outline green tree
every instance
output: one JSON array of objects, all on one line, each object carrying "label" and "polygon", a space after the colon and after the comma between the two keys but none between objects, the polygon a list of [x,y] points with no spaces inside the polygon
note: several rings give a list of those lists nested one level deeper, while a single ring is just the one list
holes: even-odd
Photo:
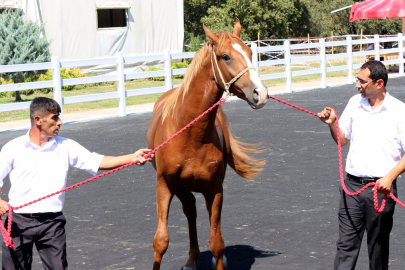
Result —
[{"label": "green tree", "polygon": [[[383,19],[379,20],[375,19],[365,20],[357,20],[352,23],[349,22],[351,8],[331,14],[330,12],[337,9],[347,6],[352,5],[354,0],[303,0],[306,1],[310,12],[310,25],[309,32],[311,36],[325,37],[331,35],[331,31],[333,31],[334,35],[360,34],[362,29],[364,34],[396,34],[402,31],[401,28],[401,19]],[[361,0],[355,0],[354,2],[361,2]]]},{"label": "green tree", "polygon": [[205,39],[205,34],[202,25],[201,19],[209,14],[207,12],[210,7],[216,6],[219,7],[221,4],[226,3],[226,0],[185,0],[184,3],[185,38],[185,44],[196,43],[202,43]]},{"label": "green tree", "polygon": [[[190,9],[192,14],[187,14],[189,9],[185,8],[185,16],[187,37],[196,36],[202,39],[205,38],[202,26],[202,22],[206,24],[208,28],[215,32],[224,30],[232,32],[234,23],[240,18],[242,26],[242,31],[241,38],[245,40],[256,40],[259,31],[262,38],[286,38],[292,36],[303,35],[308,32],[309,20],[309,13],[306,2],[302,0],[232,0],[220,1],[198,0],[189,0],[184,3]],[[187,21],[190,17],[191,22]]]},{"label": "green tree", "polygon": [[[22,12],[21,10],[5,10],[0,16],[0,65],[8,65],[34,63],[45,62],[49,62],[51,59],[49,51],[49,47],[50,45],[45,36],[40,37],[43,26],[21,16]],[[0,75],[6,79],[12,79],[16,83],[24,82],[24,79],[39,73],[39,71],[30,71],[28,72],[18,72],[2,74]],[[16,101],[21,101],[21,97],[19,91],[16,91]]]}]

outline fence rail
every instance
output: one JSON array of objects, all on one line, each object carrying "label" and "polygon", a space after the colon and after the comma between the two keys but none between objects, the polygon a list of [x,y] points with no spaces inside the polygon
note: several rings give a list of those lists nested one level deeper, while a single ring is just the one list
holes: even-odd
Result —
[{"label": "fence rail", "polygon": [[[173,89],[172,76],[185,74],[187,69],[171,69],[171,60],[189,58],[193,58],[196,52],[176,53],[171,54],[169,50],[165,50],[163,54],[140,56],[125,56],[121,53],[117,53],[114,57],[110,57],[86,60],[60,61],[58,56],[52,57],[52,61],[47,63],[24,64],[20,65],[0,65],[0,73],[52,69],[53,79],[49,81],[22,83],[0,85],[0,92],[4,92],[46,88],[53,88],[54,99],[62,106],[68,104],[118,98],[119,116],[126,116],[126,110],[125,98],[132,96],[160,93]],[[381,38],[377,35],[368,39],[352,40],[351,36],[346,37],[346,40],[332,41],[325,42],[325,39],[319,39],[318,43],[298,44],[291,45],[289,40],[284,40],[284,45],[257,47],[257,43],[251,43],[253,65],[257,71],[259,67],[284,65],[284,72],[260,75],[261,80],[285,78],[287,92],[291,92],[291,77],[313,74],[321,74],[320,88],[326,88],[326,72],[347,71],[347,83],[353,83],[353,69],[359,68],[362,64],[353,64],[353,57],[373,55],[377,60],[381,55],[392,54],[398,54],[398,59],[383,61],[385,65],[399,64],[399,75],[404,76],[404,36],[401,33],[394,37]],[[117,81],[117,91],[113,92],[69,97],[62,98],[61,86],[106,82]],[[116,75],[112,75],[65,79],[60,78],[60,68],[91,66],[93,65],[116,65]],[[165,70],[126,74],[123,65],[146,61],[164,61]],[[125,90],[125,81],[130,80],[157,77],[165,78],[165,86],[132,90]],[[0,112],[28,109],[30,102],[23,102],[0,105]],[[320,68],[292,71],[291,63],[299,63],[312,62],[319,61]],[[271,60],[259,61],[259,53],[276,53],[284,58]],[[332,59],[347,59],[347,65],[331,67],[326,66],[327,61]],[[374,49],[354,52],[352,47],[359,44],[374,44]],[[316,56],[294,58],[292,54],[298,52],[305,53],[311,49],[317,52]],[[381,49],[381,42],[397,42],[397,48],[387,49]],[[333,47],[345,47],[344,52],[334,53]]]}]

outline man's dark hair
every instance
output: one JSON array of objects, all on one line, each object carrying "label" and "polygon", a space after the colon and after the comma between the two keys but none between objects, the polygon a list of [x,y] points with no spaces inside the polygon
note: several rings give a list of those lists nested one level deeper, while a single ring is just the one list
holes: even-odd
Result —
[{"label": "man's dark hair", "polygon": [[61,112],[61,108],[59,104],[54,100],[49,98],[43,97],[37,97],[32,100],[30,106],[30,112],[31,126],[35,125],[34,124],[34,119],[35,115],[38,115],[42,117],[46,117],[49,113],[56,113],[60,114]]},{"label": "man's dark hair", "polygon": [[384,87],[386,87],[388,79],[388,74],[387,70],[385,66],[382,62],[374,60],[373,60],[366,62],[362,65],[360,69],[369,69],[370,73],[370,80],[371,78],[374,82],[380,79],[382,79],[384,82]]}]

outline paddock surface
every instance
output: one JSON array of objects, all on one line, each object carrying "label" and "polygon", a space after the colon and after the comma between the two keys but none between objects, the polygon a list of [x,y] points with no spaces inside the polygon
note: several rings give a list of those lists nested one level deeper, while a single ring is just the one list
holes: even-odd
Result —
[{"label": "paddock surface", "polygon": [[[339,177],[337,147],[330,136],[328,127],[315,117],[269,99],[268,104],[261,110],[252,110],[245,101],[229,102],[223,105],[235,135],[245,142],[260,142],[268,149],[259,156],[268,160],[263,173],[251,182],[246,182],[229,169],[224,182],[225,195],[222,216],[222,228],[230,270],[261,269],[332,269],[338,229],[337,216]],[[64,212],[67,218],[68,263],[70,269],[151,269],[153,258],[153,239],[156,227],[155,192],[155,172],[151,165],[133,166],[67,192]],[[145,138],[151,113],[72,124],[63,126],[60,135],[77,141],[90,150],[107,155],[119,155],[128,153],[146,145]],[[353,84],[338,87],[279,95],[278,97],[314,112],[319,112],[326,106],[332,106],[340,115],[351,96],[358,94]],[[172,203],[169,221],[170,243],[169,248],[163,260],[162,269],[179,270],[186,260],[188,252],[188,232],[186,219],[182,212],[179,200],[175,198]],[[404,235],[405,210],[397,206],[391,238],[390,269],[403,269],[405,261]],[[196,193],[197,201],[199,242],[202,254],[197,263],[198,270],[211,269],[211,255],[208,244],[209,230],[208,216],[202,196]],[[387,89],[394,96],[405,102],[404,78],[390,79]],[[68,185],[90,178],[90,174],[71,169],[68,179]],[[12,139],[27,132],[22,130],[0,133],[0,147]],[[364,240],[357,269],[368,269],[367,247]],[[9,184],[8,177],[2,190],[2,198],[7,198]],[[33,269],[43,269],[37,254],[34,260]],[[404,184],[399,180],[399,199],[403,198]],[[346,158],[348,146],[342,152]]]}]

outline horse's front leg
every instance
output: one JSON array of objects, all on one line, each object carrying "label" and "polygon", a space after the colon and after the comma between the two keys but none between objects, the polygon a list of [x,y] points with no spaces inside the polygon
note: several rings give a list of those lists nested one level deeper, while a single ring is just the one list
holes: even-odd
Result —
[{"label": "horse's front leg", "polygon": [[223,192],[222,185],[217,189],[213,189],[212,194],[204,194],[206,200],[207,208],[209,213],[211,229],[210,234],[209,240],[210,250],[215,258],[216,264],[216,270],[224,270],[223,259],[224,252],[225,248],[224,241],[221,232],[221,215],[223,199]]},{"label": "horse's front leg", "polygon": [[163,177],[159,177],[157,182],[156,193],[157,219],[157,230],[154,239],[153,243],[154,253],[154,259],[153,270],[159,270],[160,268],[162,258],[168,247],[169,243],[168,220],[169,209],[170,205],[173,195],[170,191]]},{"label": "horse's front leg", "polygon": [[195,264],[200,255],[200,249],[199,249],[197,233],[196,222],[197,217],[196,200],[194,196],[191,192],[187,191],[176,192],[176,195],[182,203],[183,211],[186,216],[188,221],[189,231],[189,238],[190,242],[189,257],[183,269],[186,269],[186,266],[189,269],[196,269]]}]

